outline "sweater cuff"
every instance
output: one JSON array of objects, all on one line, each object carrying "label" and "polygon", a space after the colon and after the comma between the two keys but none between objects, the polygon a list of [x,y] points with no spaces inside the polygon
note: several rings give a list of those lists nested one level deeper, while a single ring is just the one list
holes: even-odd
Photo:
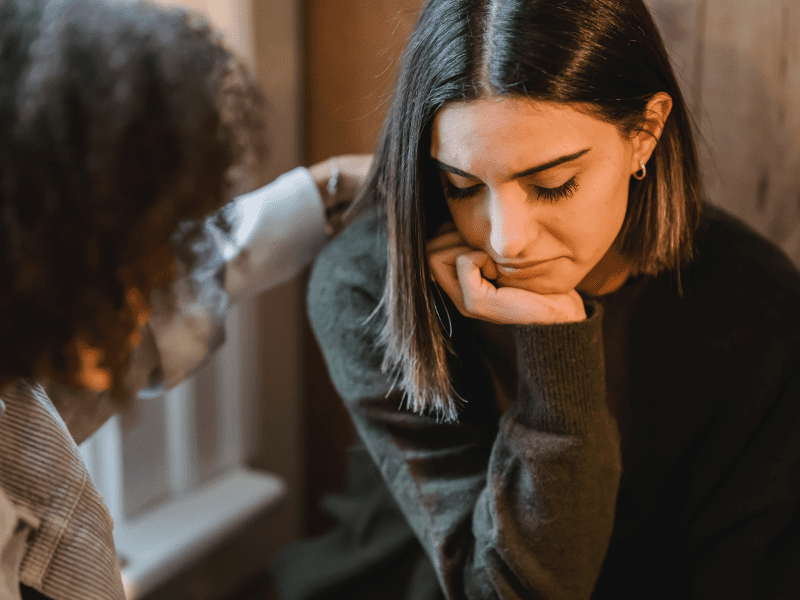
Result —
[{"label": "sweater cuff", "polygon": [[515,407],[517,420],[539,430],[557,433],[580,433],[592,428],[598,410],[605,410],[605,375],[602,332],[602,305],[590,299],[586,303],[587,319],[579,322],[548,324],[514,325],[514,336],[517,347],[521,394]]}]

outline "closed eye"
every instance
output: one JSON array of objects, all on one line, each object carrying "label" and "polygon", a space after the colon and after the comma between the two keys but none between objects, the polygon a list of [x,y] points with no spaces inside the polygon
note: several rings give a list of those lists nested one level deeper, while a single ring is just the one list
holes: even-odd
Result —
[{"label": "closed eye", "polygon": [[534,187],[539,198],[549,202],[556,202],[561,199],[570,197],[577,191],[578,185],[576,176],[574,176],[566,182],[558,187],[550,188],[535,186]]},{"label": "closed eye", "polygon": [[[577,176],[574,176],[562,185],[556,187],[550,188],[534,185],[531,186],[538,198],[553,203],[561,199],[570,197],[577,191],[578,187]],[[445,195],[448,200],[455,201],[463,200],[471,198],[477,195],[483,187],[483,184],[478,184],[464,188],[453,185],[450,181],[446,180],[443,182]]]},{"label": "closed eye", "polygon": [[483,184],[477,184],[469,187],[463,188],[456,186],[446,179],[443,184],[444,186],[444,192],[447,199],[454,201],[464,200],[475,196],[483,186]]}]

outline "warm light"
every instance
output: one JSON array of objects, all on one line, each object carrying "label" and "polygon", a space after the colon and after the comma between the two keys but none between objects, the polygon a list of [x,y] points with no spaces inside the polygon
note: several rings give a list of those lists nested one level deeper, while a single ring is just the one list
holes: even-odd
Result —
[{"label": "warm light", "polygon": [[81,362],[80,381],[83,386],[94,391],[99,392],[107,390],[110,386],[111,376],[109,371],[98,366],[103,357],[103,352],[98,349],[90,347],[81,341],[77,341],[77,346]]},{"label": "warm light", "polygon": [[141,293],[137,288],[130,288],[125,296],[130,309],[134,312],[137,329],[130,334],[128,342],[129,348],[133,349],[141,343],[142,339],[142,334],[138,329],[144,326],[149,320],[151,312],[148,306],[147,306]]}]

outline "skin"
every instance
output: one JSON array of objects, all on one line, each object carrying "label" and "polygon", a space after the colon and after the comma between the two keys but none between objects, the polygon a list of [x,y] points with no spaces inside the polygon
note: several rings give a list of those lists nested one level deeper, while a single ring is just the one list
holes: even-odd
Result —
[{"label": "skin", "polygon": [[615,250],[614,242],[622,227],[627,207],[630,178],[651,156],[672,106],[671,97],[660,92],[647,105],[647,129],[630,138],[623,137],[616,127],[567,105],[532,101],[527,99],[493,97],[447,105],[438,112],[432,126],[431,157],[439,163],[445,197],[453,219],[428,244],[429,262],[435,279],[464,315],[497,323],[546,323],[580,321],[587,317],[576,288],[597,296],[619,289],[631,270],[627,260]]},{"label": "skin", "polygon": [[[309,171],[317,186],[326,209],[349,205],[355,197],[369,170],[372,162],[372,155],[365,154],[361,155],[342,155],[333,157],[308,167]],[[339,169],[339,177],[335,196],[328,194],[327,185],[333,173],[334,166]]]}]

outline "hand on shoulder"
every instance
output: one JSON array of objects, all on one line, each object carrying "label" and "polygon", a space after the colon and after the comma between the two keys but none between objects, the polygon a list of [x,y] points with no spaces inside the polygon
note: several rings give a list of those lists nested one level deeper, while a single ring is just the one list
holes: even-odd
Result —
[{"label": "hand on shoulder", "polygon": [[365,179],[371,165],[373,158],[371,154],[362,154],[360,155],[342,155],[333,157],[315,164],[308,168],[318,188],[326,209],[345,209],[352,203]]},{"label": "hand on shoulder", "polygon": [[429,264],[435,281],[448,295],[461,313],[468,317],[500,324],[566,323],[586,320],[586,315],[583,300],[575,290],[562,294],[544,295],[513,287],[499,287],[492,282],[499,276],[495,263],[484,251],[471,249],[452,225],[441,229],[437,236],[429,240],[427,247]]}]

